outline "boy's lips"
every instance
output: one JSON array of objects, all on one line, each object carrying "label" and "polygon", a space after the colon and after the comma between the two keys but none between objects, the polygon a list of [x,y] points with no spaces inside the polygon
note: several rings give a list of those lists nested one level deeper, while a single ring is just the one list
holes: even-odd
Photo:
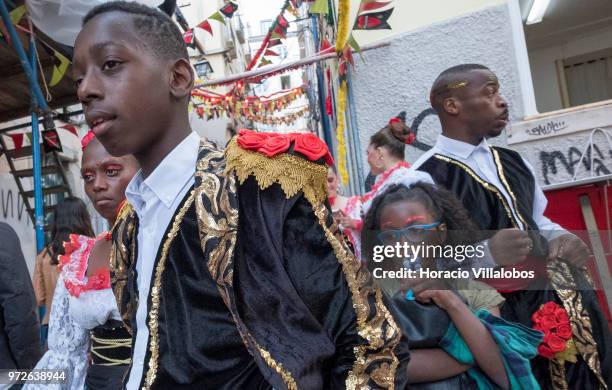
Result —
[{"label": "boy's lips", "polygon": [[90,113],[86,114],[86,119],[91,129],[97,137],[104,135],[109,129],[109,128],[116,117],[113,115],[103,112],[95,111]]}]

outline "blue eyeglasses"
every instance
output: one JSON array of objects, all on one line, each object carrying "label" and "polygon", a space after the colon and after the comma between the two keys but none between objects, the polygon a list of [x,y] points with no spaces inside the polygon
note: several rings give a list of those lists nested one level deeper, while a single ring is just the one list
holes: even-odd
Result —
[{"label": "blue eyeglasses", "polygon": [[428,232],[437,228],[442,223],[438,221],[430,224],[414,225],[409,226],[399,229],[391,229],[382,231],[377,234],[377,238],[383,243],[390,243],[399,242],[403,239],[407,240],[413,243],[418,243],[422,241]]}]

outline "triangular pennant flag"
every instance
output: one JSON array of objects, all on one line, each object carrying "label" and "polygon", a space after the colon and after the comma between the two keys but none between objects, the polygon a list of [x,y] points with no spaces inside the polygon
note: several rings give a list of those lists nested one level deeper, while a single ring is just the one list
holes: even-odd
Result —
[{"label": "triangular pennant flag", "polygon": [[259,66],[260,67],[271,64],[272,62],[269,60],[265,58],[262,58],[262,59]]},{"label": "triangular pennant flag", "polygon": [[215,20],[223,24],[225,24],[225,20],[220,12],[215,12],[215,13],[208,17],[207,19],[210,19]]},{"label": "triangular pennant flag", "polygon": [[274,40],[270,40],[267,46],[268,48],[273,47],[279,45],[283,44],[282,43],[281,39],[272,39]]},{"label": "triangular pennant flag", "polygon": [[76,127],[76,126],[68,124],[58,127],[66,130],[78,137],[78,133]]},{"label": "triangular pennant flag", "polygon": [[226,17],[231,18],[238,8],[238,4],[235,3],[231,1],[230,1],[220,9],[219,12],[226,16]]},{"label": "triangular pennant flag", "polygon": [[209,19],[206,19],[197,26],[198,27],[204,30],[209,32],[212,36],[213,34],[212,28],[211,26],[208,20]]},{"label": "triangular pennant flag", "polygon": [[370,11],[382,8],[390,4],[391,2],[392,1],[387,1],[367,0],[362,0],[358,13],[359,14],[366,11]]},{"label": "triangular pennant flag", "polygon": [[278,40],[286,38],[285,36],[280,34],[275,31],[271,33],[271,39]]},{"label": "triangular pennant flag", "polygon": [[26,12],[26,8],[25,5],[21,5],[10,12],[10,18],[13,24],[17,25],[19,23]]},{"label": "triangular pennant flag", "polygon": [[15,151],[18,153],[21,149],[23,144],[24,134],[22,133],[19,133],[15,134],[8,134],[11,138],[14,144]]},{"label": "triangular pennant flag", "polygon": [[54,51],[55,60],[55,64],[53,70],[52,77],[49,86],[52,87],[58,84],[62,79],[67,70],[70,63],[70,60],[57,51]]},{"label": "triangular pennant flag", "polygon": [[52,151],[56,151],[61,152],[62,148],[58,133],[55,129],[50,129],[48,130],[43,130],[42,133],[43,138],[43,142],[45,153],[48,153]]},{"label": "triangular pennant flag", "polygon": [[355,52],[360,53],[362,52],[358,43],[355,39],[352,33],[351,33],[347,41],[348,44]]},{"label": "triangular pennant flag", "polygon": [[328,5],[328,0],[315,0],[315,1],[310,7],[309,12],[312,14],[328,14],[329,10]]},{"label": "triangular pennant flag", "polygon": [[285,17],[281,14],[277,17],[277,23],[282,29],[286,30],[288,27],[289,23]]},{"label": "triangular pennant flag", "polygon": [[279,56],[279,54],[272,50],[268,49],[267,49],[264,54],[264,56]]},{"label": "triangular pennant flag", "polygon": [[354,30],[372,30],[387,29],[391,29],[391,27],[387,21],[393,12],[394,8],[390,8],[390,9],[383,11],[364,14],[357,17],[354,27]]},{"label": "triangular pennant flag", "polygon": [[25,133],[30,145],[32,145],[32,133],[30,132],[26,132],[28,133]]}]

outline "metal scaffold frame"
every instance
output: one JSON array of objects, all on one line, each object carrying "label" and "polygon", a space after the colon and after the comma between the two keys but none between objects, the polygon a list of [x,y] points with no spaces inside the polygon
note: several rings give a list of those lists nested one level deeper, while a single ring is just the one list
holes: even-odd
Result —
[{"label": "metal scaffold frame", "polygon": [[29,58],[22,45],[19,37],[12,23],[5,0],[0,0],[0,15],[9,34],[29,83],[31,95],[32,150],[33,156],[34,188],[34,207],[37,254],[41,252],[44,246],[44,224],[43,201],[43,193],[40,140],[39,125],[39,111],[48,112],[49,108],[38,83],[36,66],[37,60],[35,37],[30,34],[29,41]]}]

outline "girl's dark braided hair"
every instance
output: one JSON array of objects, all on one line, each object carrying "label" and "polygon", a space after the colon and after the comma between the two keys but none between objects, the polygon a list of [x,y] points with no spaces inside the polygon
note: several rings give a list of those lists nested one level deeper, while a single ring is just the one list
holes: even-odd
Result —
[{"label": "girl's dark braided hair", "polygon": [[375,198],[370,209],[365,217],[361,235],[362,243],[362,252],[368,262],[372,259],[374,246],[382,244],[378,241],[375,233],[380,230],[380,213],[385,206],[398,202],[408,200],[414,200],[420,203],[435,216],[438,221],[446,224],[447,231],[446,240],[442,245],[464,245],[478,242],[481,238],[476,226],[471,220],[466,209],[453,193],[446,189],[423,182],[417,182],[409,187],[399,184],[392,185],[383,193]]}]

